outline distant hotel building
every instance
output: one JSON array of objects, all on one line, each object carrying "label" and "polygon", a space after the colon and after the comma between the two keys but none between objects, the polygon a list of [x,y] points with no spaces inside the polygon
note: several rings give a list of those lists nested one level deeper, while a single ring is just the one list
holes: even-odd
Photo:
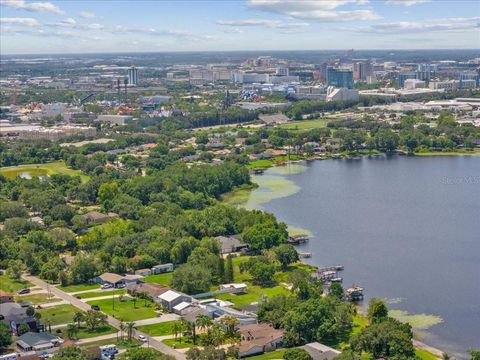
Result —
[{"label": "distant hotel building", "polygon": [[138,84],[138,70],[136,67],[132,66],[132,67],[128,69],[128,84],[132,86],[137,86]]},{"label": "distant hotel building", "polygon": [[414,73],[399,73],[398,76],[398,85],[401,89],[402,88],[405,86],[405,81],[408,79],[416,79],[416,74]]},{"label": "distant hotel building", "polygon": [[327,68],[327,86],[333,86],[339,88],[344,88],[353,89],[353,73],[350,69],[332,68]]},{"label": "distant hotel building", "polygon": [[371,62],[369,61],[363,61],[358,60],[360,61],[354,61],[353,66],[353,77],[355,80],[359,80],[363,81],[367,80],[368,77],[373,75],[373,66]]}]

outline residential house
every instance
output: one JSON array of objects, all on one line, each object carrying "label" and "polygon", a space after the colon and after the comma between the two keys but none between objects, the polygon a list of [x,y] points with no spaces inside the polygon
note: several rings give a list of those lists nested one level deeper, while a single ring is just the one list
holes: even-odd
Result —
[{"label": "residential house", "polygon": [[32,332],[28,332],[18,337],[20,338],[15,342],[18,349],[23,352],[37,351],[48,352],[53,352],[53,349],[57,347],[62,343],[62,339],[48,332],[36,333]]},{"label": "residential house", "polygon": [[135,271],[135,275],[148,276],[152,274],[152,270],[150,269],[144,268],[146,269],[140,269]]},{"label": "residential house", "polygon": [[126,285],[127,293],[131,294],[138,293],[144,293],[153,300],[157,300],[160,295],[172,289],[167,286],[157,284],[149,283],[142,283],[134,284],[136,283],[131,283]]},{"label": "residential house", "polygon": [[107,214],[105,214],[95,211],[91,211],[91,212],[84,214],[83,217],[85,220],[87,224],[92,225],[105,223],[111,219],[118,217],[118,214],[111,212]]},{"label": "residential house", "polygon": [[242,357],[250,356],[274,350],[281,346],[284,335],[284,329],[274,329],[271,325],[264,323],[259,323],[257,324],[245,325],[239,326],[238,332],[239,331],[241,339],[239,347],[239,356]]},{"label": "residential house", "polygon": [[123,287],[129,284],[136,284],[140,283],[144,276],[138,275],[121,275],[113,273],[103,273],[103,274],[94,278],[93,281],[95,283],[104,284],[108,284],[115,288]]},{"label": "residential house", "polygon": [[14,302],[14,295],[10,293],[8,293],[2,290],[0,290],[0,304],[6,303],[10,303]]},{"label": "residential house", "polygon": [[168,310],[172,312],[174,307],[183,302],[190,303],[194,300],[188,295],[172,290],[169,290],[158,296],[159,302],[160,300],[161,305],[165,306]]},{"label": "residential house", "polygon": [[171,272],[174,270],[174,267],[172,263],[168,263],[164,264],[161,264],[153,266],[151,270],[152,270],[152,274],[158,274],[162,273]]},{"label": "residential house", "polygon": [[177,305],[173,307],[173,313],[177,314],[178,315],[183,316],[189,313],[190,312],[195,310],[195,305],[194,307],[191,303],[184,301],[182,301]]},{"label": "residential house", "polygon": [[0,304],[0,320],[4,323],[9,326],[14,333],[17,333],[17,330],[20,325],[25,324],[29,327],[30,331],[37,332],[37,324],[35,318],[31,317],[26,314],[27,307],[23,307],[19,304],[14,302],[9,302]]},{"label": "residential house", "polygon": [[309,343],[303,346],[303,349],[310,355],[313,360],[331,360],[341,354],[341,352],[334,349],[325,345],[321,344],[317,342],[312,342],[314,343]]},{"label": "residential house", "polygon": [[240,235],[232,235],[230,236],[217,236],[215,239],[220,243],[221,253],[222,254],[226,254],[238,252],[243,250],[247,250],[249,247],[249,245],[241,242],[240,239]]},{"label": "residential house", "polygon": [[231,283],[227,284],[221,284],[219,287],[220,290],[229,290],[229,292],[234,294],[241,293],[245,293],[247,289],[247,285],[243,283]]}]

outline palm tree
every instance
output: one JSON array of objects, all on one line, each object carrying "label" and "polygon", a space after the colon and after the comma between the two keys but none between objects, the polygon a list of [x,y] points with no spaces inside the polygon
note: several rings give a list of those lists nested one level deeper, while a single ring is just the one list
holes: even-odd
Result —
[{"label": "palm tree", "polygon": [[123,342],[124,337],[124,333],[126,329],[126,326],[124,322],[122,321],[121,320],[119,327],[121,335],[121,339]]},{"label": "palm tree", "polygon": [[85,317],[83,312],[79,311],[78,311],[74,313],[73,317],[73,321],[76,322],[79,328],[81,327],[81,322],[84,321]]},{"label": "palm tree", "polygon": [[127,334],[129,342],[131,340],[132,340],[133,335],[135,326],[135,323],[133,322],[129,322],[126,324],[127,328]]},{"label": "palm tree", "polygon": [[220,323],[225,326],[227,334],[232,337],[235,337],[236,333],[236,327],[239,323],[239,320],[232,316],[226,315],[220,319]]},{"label": "palm tree", "polygon": [[78,334],[79,329],[77,325],[74,323],[72,323],[67,325],[66,334],[69,339],[75,339],[77,334]]},{"label": "palm tree", "polygon": [[196,323],[200,330],[207,330],[213,324],[213,320],[207,316],[205,315],[199,315],[196,320]]},{"label": "palm tree", "polygon": [[182,331],[181,327],[181,323],[178,321],[174,321],[172,325],[172,332],[174,333],[175,339],[176,341],[178,333]]}]

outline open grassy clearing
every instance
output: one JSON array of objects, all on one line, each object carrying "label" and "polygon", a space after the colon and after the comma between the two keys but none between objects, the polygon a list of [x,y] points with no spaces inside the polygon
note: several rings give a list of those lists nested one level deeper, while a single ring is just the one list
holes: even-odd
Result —
[{"label": "open grassy clearing", "polygon": [[22,280],[17,280],[11,279],[5,275],[0,275],[0,290],[10,293],[14,293],[23,288],[27,288],[32,287],[34,285],[29,282]]},{"label": "open grassy clearing", "polygon": [[144,332],[150,336],[154,337],[157,336],[163,336],[171,334],[173,334],[172,326],[175,321],[167,321],[169,322],[164,322],[160,323],[141,326],[137,328],[140,331]]},{"label": "open grassy clearing", "polygon": [[101,311],[116,318],[127,322],[129,321],[133,321],[156,317],[155,306],[154,302],[147,302],[146,306],[144,300],[137,300],[135,305],[131,298],[125,298],[122,302],[117,298],[110,299],[100,300],[86,302],[90,305],[98,305]]},{"label": "open grassy clearing", "polygon": [[326,120],[320,119],[317,119],[313,120],[307,120],[290,122],[283,124],[279,125],[278,127],[285,129],[293,130],[297,129],[300,130],[313,129],[317,128],[326,127],[328,121]]},{"label": "open grassy clearing", "polygon": [[180,337],[177,337],[177,340],[173,339],[167,339],[161,340],[164,344],[176,349],[183,349],[193,347],[193,341],[191,337],[182,337],[180,341]]},{"label": "open grassy clearing", "polygon": [[[76,339],[82,339],[89,338],[115,333],[117,332],[117,329],[109,325],[105,325],[100,327],[99,327],[94,330],[91,330],[84,326],[81,326],[79,331],[76,335]],[[67,338],[66,332],[66,328],[55,329],[55,334],[65,339]],[[60,332],[57,331],[60,330]]]},{"label": "open grassy clearing", "polygon": [[75,170],[67,167],[63,161],[57,161],[43,164],[28,164],[9,167],[5,167],[0,169],[0,173],[10,179],[14,179],[18,176],[30,177],[45,176],[49,175],[60,174],[72,176],[80,176],[83,182],[88,181],[89,177],[85,175],[79,170]]},{"label": "open grassy clearing", "polygon": [[56,325],[65,324],[73,322],[73,315],[79,310],[71,305],[67,304],[46,308],[39,310],[41,314],[41,322],[46,324],[50,323],[51,326]]},{"label": "open grassy clearing", "polygon": [[478,148],[475,149],[471,151],[464,150],[450,151],[436,151],[416,152],[413,154],[416,156],[480,156],[480,149]]},{"label": "open grassy clearing", "polygon": [[286,155],[287,156],[278,156],[271,159],[263,159],[255,160],[250,162],[246,165],[248,169],[265,169],[270,167],[276,164],[282,163],[288,161],[303,160],[306,158],[305,157],[301,155],[291,154],[290,156]]},{"label": "open grassy clearing", "polygon": [[46,293],[37,293],[39,294],[24,295],[20,296],[16,296],[15,299],[18,302],[31,302],[34,304],[41,304],[48,303],[57,302],[61,301],[61,299],[53,296],[53,295]]},{"label": "open grassy clearing", "polygon": [[168,272],[170,273],[165,273],[161,274],[151,275],[144,278],[144,281],[148,283],[153,283],[161,285],[167,285],[167,286],[171,285],[172,278],[173,276],[173,272]]},{"label": "open grassy clearing", "polygon": [[75,296],[76,298],[83,299],[99,297],[106,296],[111,296],[116,295],[123,294],[127,293],[125,289],[117,289],[119,290],[103,291],[97,291],[84,293],[76,295]]},{"label": "open grassy clearing", "polygon": [[263,354],[250,357],[247,358],[250,360],[268,360],[283,359],[284,354],[286,350],[285,349],[281,349],[276,351],[268,352]]},{"label": "open grassy clearing", "polygon": [[82,291],[100,289],[100,285],[98,284],[81,284],[77,285],[73,285],[62,287],[63,286],[58,286],[58,289],[68,293],[72,293]]}]

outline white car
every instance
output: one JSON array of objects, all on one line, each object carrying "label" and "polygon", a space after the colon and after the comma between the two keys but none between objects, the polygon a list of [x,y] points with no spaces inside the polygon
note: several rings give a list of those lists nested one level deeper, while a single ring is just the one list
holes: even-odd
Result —
[{"label": "white car", "polygon": [[113,287],[111,286],[113,285],[109,284],[106,283],[102,285],[101,288],[102,289],[108,289]]},{"label": "white car", "polygon": [[148,341],[147,337],[143,335],[139,335],[138,338],[139,340],[143,342],[147,342]]}]

